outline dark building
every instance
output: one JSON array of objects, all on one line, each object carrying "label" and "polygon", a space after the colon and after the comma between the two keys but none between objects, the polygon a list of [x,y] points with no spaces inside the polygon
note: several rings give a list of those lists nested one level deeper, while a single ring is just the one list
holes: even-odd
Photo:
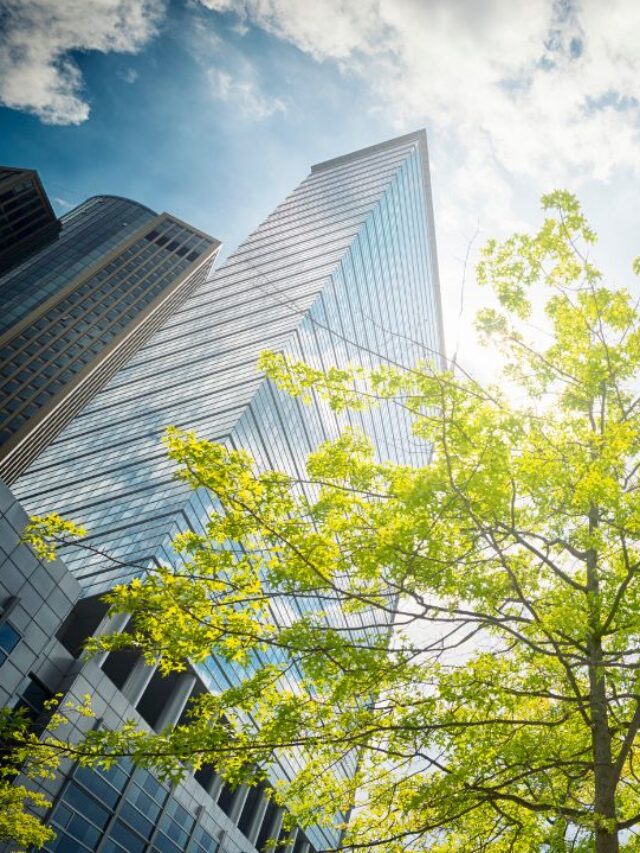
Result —
[{"label": "dark building", "polygon": [[36,171],[31,170],[7,167],[0,167],[0,275],[19,262],[44,243],[55,238],[60,229],[60,223],[53,210]]},{"label": "dark building", "polygon": [[11,484],[114,373],[205,278],[219,249],[219,241],[166,213],[159,214],[132,200],[109,196],[92,197],[61,218],[56,235],[0,278],[0,477]]}]

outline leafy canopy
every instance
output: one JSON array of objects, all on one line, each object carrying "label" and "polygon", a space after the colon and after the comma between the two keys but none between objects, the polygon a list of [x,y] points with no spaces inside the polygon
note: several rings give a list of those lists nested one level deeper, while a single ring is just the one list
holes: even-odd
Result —
[{"label": "leafy canopy", "polygon": [[190,722],[158,735],[137,732],[93,733],[84,747],[88,761],[125,751],[169,774],[211,762],[233,783],[265,775],[277,755],[298,755],[305,766],[293,780],[277,784],[273,795],[290,809],[292,822],[330,824],[344,828],[342,847],[370,851],[499,851],[640,849],[634,830],[640,819],[637,734],[640,723],[640,499],[640,316],[628,290],[607,288],[588,253],[596,238],[573,195],[557,192],[542,198],[546,217],[538,232],[487,243],[478,268],[478,281],[495,292],[497,307],[480,311],[476,327],[487,344],[499,348],[507,366],[495,385],[485,387],[465,373],[441,370],[427,362],[401,371],[387,366],[320,371],[275,352],[262,355],[262,368],[280,388],[305,400],[317,394],[339,411],[390,401],[410,412],[414,435],[433,450],[430,465],[413,467],[377,461],[371,441],[355,429],[318,448],[308,459],[308,481],[301,483],[285,473],[257,471],[249,455],[174,429],[166,437],[169,454],[190,486],[209,490],[217,504],[204,535],[182,534],[174,541],[182,566],[154,571],[107,596],[113,609],[132,613],[132,633],[93,641],[93,649],[132,643],[167,673],[218,654],[236,668],[237,686],[193,701]]}]

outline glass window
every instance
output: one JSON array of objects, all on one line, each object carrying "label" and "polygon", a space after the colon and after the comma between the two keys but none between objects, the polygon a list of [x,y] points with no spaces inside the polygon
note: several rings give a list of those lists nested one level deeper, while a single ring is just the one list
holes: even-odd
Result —
[{"label": "glass window", "polygon": [[0,624],[0,665],[2,665],[21,639],[21,635],[9,622],[5,621]]},{"label": "glass window", "polygon": [[79,851],[89,851],[90,849],[64,833],[58,831],[56,834],[56,838],[48,843],[45,849],[49,851],[55,851],[55,853],[79,853]]},{"label": "glass window", "polygon": [[161,806],[143,791],[137,784],[133,783],[127,793],[127,799],[133,804],[146,816],[152,820],[156,820],[161,810]]},{"label": "glass window", "polygon": [[77,839],[89,845],[90,849],[94,850],[102,832],[88,821],[80,815],[75,814],[71,819],[67,828]]},{"label": "glass window", "polygon": [[122,791],[130,776],[132,767],[132,761],[127,758],[120,761],[108,769],[100,768],[95,771],[103,777],[119,791]]},{"label": "glass window", "polygon": [[72,781],[69,785],[65,792],[64,799],[67,804],[71,806],[95,825],[102,829],[105,827],[110,816],[110,811],[102,806],[91,796],[87,793],[78,785]]},{"label": "glass window", "polygon": [[104,780],[100,774],[88,768],[80,767],[75,774],[75,778],[85,787],[98,797],[100,801],[113,808],[119,797],[119,792],[114,789],[108,782]]},{"label": "glass window", "polygon": [[107,839],[103,844],[101,849],[103,853],[127,853],[126,849],[121,846],[111,839]]},{"label": "glass window", "polygon": [[23,692],[17,707],[23,707],[27,709],[33,717],[37,717],[43,712],[45,702],[52,698],[51,692],[36,678],[30,674],[29,676],[30,682]]},{"label": "glass window", "polygon": [[111,829],[109,836],[123,846],[128,853],[141,853],[145,850],[146,844],[144,840],[131,830],[121,821],[117,820]]},{"label": "glass window", "polygon": [[165,836],[163,833],[159,832],[157,837],[155,840],[153,850],[157,853],[180,853],[184,850],[184,846],[179,846]]},{"label": "glass window", "polygon": [[140,786],[154,799],[158,802],[163,803],[166,798],[166,789],[147,771],[143,769],[138,769],[135,775],[135,779]]},{"label": "glass window", "polygon": [[193,834],[193,841],[212,853],[217,849],[217,843],[213,837],[201,827],[196,827],[196,828]]},{"label": "glass window", "polygon": [[172,840],[181,845],[185,845],[188,839],[187,833],[177,824],[175,820],[171,819],[166,812],[162,817],[159,825],[161,830],[169,836]]},{"label": "glass window", "polygon": [[136,808],[129,802],[124,802],[121,807],[120,815],[125,822],[142,835],[146,839],[150,838],[154,828],[153,822],[146,817]]}]

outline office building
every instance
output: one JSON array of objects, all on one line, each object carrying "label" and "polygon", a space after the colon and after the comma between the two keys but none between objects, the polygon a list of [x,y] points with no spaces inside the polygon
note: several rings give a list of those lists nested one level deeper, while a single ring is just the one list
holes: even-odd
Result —
[{"label": "office building", "polygon": [[[368,412],[338,416],[319,401],[308,407],[276,390],[255,368],[260,351],[274,348],[323,368],[349,363],[411,365],[420,360],[440,360],[442,329],[425,132],[418,132],[315,165],[308,176],[206,281],[154,333],[15,482],[14,493],[29,513],[57,512],[87,526],[94,552],[67,547],[60,554],[75,585],[77,600],[56,639],[73,656],[81,638],[104,627],[104,610],[98,595],[149,567],[177,560],[170,543],[173,535],[188,528],[201,532],[213,504],[205,490],[192,491],[175,478],[160,441],[168,424],[195,429],[202,436],[248,450],[261,468],[273,467],[304,478],[305,455],[348,423],[360,424],[375,440],[379,458],[424,464],[425,446],[413,442],[406,412],[390,405]],[[214,658],[172,679],[164,679],[137,658],[111,655],[96,663],[118,694],[151,728],[179,719],[193,691],[222,689],[240,677],[232,665]],[[221,849],[262,849],[268,837],[278,837],[280,816],[259,789],[228,791],[213,773],[195,779],[209,798],[203,809],[211,819],[228,818],[240,833],[221,841]],[[94,833],[97,846],[76,849],[121,850],[108,833],[118,820],[137,837],[140,851],[164,849],[137,827],[135,809],[126,817],[119,806],[96,822],[81,797],[70,803],[62,793],[50,819],[56,829],[81,842],[80,832]],[[336,834],[316,827],[298,835],[295,853],[335,846]],[[289,777],[296,769],[296,756],[286,756],[274,770],[274,776]],[[69,774],[57,786],[71,785]]]},{"label": "office building", "polygon": [[[179,720],[188,698],[185,688],[197,683],[191,672],[180,679],[153,680],[154,670],[134,659],[127,681],[120,680],[124,661],[100,658],[80,661],[77,640],[91,630],[112,630],[117,626],[105,619],[86,624],[80,585],[61,560],[45,564],[19,539],[28,517],[6,486],[0,481],[0,701],[0,706],[22,706],[38,725],[47,720],[42,706],[55,692],[64,695],[63,701],[81,702],[84,694],[91,694],[93,711],[105,728],[117,728],[126,720],[135,720],[140,727],[161,726]],[[225,789],[219,778],[206,771],[175,786],[160,782],[152,774],[122,761],[108,771],[91,771],[65,761],[58,776],[35,783],[30,780],[17,780],[43,792],[54,805],[47,816],[57,835],[44,849],[61,853],[184,853],[255,853],[256,846],[264,846],[265,835],[279,835],[283,814],[274,807],[268,808],[261,789],[253,791]],[[72,736],[88,730],[96,721],[90,718],[78,720]],[[289,853],[306,853],[305,838],[301,835]],[[264,812],[250,808],[258,795]],[[0,852],[16,851],[14,847],[0,843]],[[196,690],[205,689],[198,680]]]},{"label": "office building", "polygon": [[[0,478],[10,485],[117,370],[204,279],[217,253],[219,242],[170,215],[156,213],[135,201],[109,196],[92,197],[61,218],[54,236],[0,278]],[[37,184],[35,173],[28,173]]]},{"label": "office building", "polygon": [[39,247],[56,237],[61,227],[38,176],[37,171],[7,167],[0,167],[0,275],[22,260]]}]

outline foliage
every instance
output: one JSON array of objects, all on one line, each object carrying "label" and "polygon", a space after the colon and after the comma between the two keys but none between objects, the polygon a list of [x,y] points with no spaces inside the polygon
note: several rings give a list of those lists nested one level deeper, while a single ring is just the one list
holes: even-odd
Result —
[{"label": "foliage", "polygon": [[[482,338],[501,349],[507,365],[498,385],[483,387],[470,376],[425,363],[403,371],[390,368],[319,371],[276,353],[264,354],[261,365],[277,386],[306,400],[317,394],[338,411],[389,401],[410,415],[414,435],[433,451],[431,463],[420,468],[377,461],[370,440],[353,428],[311,454],[305,482],[279,472],[258,472],[248,454],[172,429],[167,438],[169,454],[190,486],[209,490],[217,503],[204,534],[184,533],[175,540],[181,568],[158,570],[108,595],[112,609],[131,612],[133,628],[127,639],[168,672],[216,653],[237,672],[237,686],[194,701],[191,722],[157,736],[134,732],[95,734],[89,745],[94,758],[125,751],[170,773],[211,761],[234,783],[264,775],[277,755],[298,754],[305,769],[275,792],[301,824],[325,823],[344,827],[343,848],[370,851],[535,851],[640,849],[633,831],[640,820],[637,735],[640,724],[640,505],[638,494],[640,464],[640,316],[629,291],[607,288],[587,252],[595,237],[573,196],[559,191],[542,199],[547,216],[538,232],[487,244],[478,269],[479,282],[494,288],[498,307],[483,310],[476,321]],[[94,640],[93,648],[117,648],[125,640],[116,637]],[[533,325],[543,307],[546,328]]]},{"label": "foliage", "polygon": [[32,516],[23,534],[23,540],[31,545],[37,557],[46,561],[53,561],[56,556],[56,548],[54,543],[78,538],[86,535],[86,530],[72,521],[66,520],[54,512],[46,516]]},{"label": "foliage", "polygon": [[45,703],[44,710],[48,717],[48,732],[44,737],[35,729],[31,718],[24,707],[17,710],[5,708],[0,709],[0,743],[2,747],[0,758],[0,842],[12,843],[12,849],[39,848],[56,836],[53,830],[44,825],[40,816],[52,805],[47,798],[36,789],[39,781],[53,778],[62,758],[67,754],[70,746],[64,738],[56,736],[55,731],[65,726],[71,717],[91,716],[90,697],[86,696],[81,703],[66,703],[63,709],[58,708],[59,696]]},{"label": "foliage", "polygon": [[36,814],[31,813],[33,809],[46,809],[50,804],[42,794],[29,790],[23,785],[14,785],[9,781],[3,779],[0,783],[0,842],[15,842],[22,850],[32,846],[38,848],[54,837],[54,832],[43,824]]}]

